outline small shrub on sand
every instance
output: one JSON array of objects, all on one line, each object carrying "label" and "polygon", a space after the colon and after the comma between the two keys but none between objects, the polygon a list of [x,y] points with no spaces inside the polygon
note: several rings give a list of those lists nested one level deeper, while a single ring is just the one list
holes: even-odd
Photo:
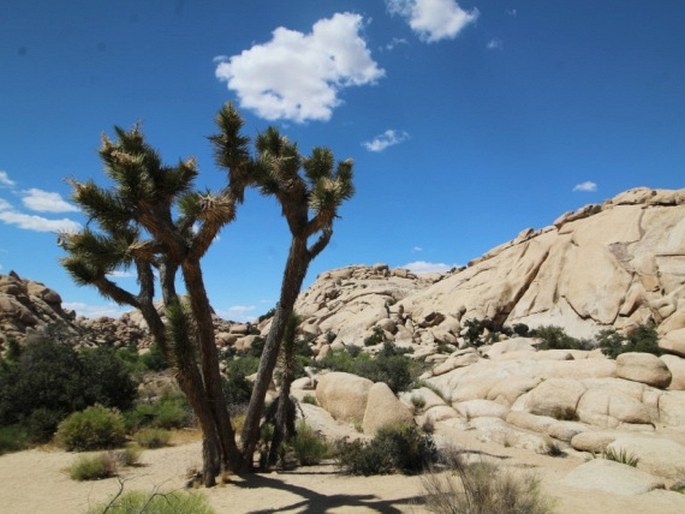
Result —
[{"label": "small shrub on sand", "polygon": [[140,457],[142,453],[142,449],[138,447],[134,446],[128,446],[122,450],[114,452],[114,455],[117,463],[122,466],[135,466],[139,465]]},{"label": "small shrub on sand", "polygon": [[124,418],[118,410],[104,407],[100,405],[96,405],[71,414],[58,425],[57,440],[68,450],[80,451],[112,448],[122,445],[125,440],[125,427]]},{"label": "small shrub on sand", "polygon": [[171,435],[171,433],[167,430],[156,428],[144,428],[136,433],[133,437],[136,442],[142,447],[150,449],[160,448],[168,445]]},{"label": "small shrub on sand", "polygon": [[108,502],[97,505],[88,511],[88,514],[100,514],[104,512],[111,514],[138,514],[142,513],[149,514],[214,514],[215,512],[209,505],[206,497],[198,493],[177,492],[163,493],[155,492],[151,494],[138,491],[130,491],[116,497]]},{"label": "small shrub on sand", "polygon": [[117,464],[116,459],[112,453],[102,453],[95,455],[84,455],[79,457],[69,468],[69,475],[71,479],[79,481],[96,480],[112,477],[117,474]]},{"label": "small shrub on sand", "polygon": [[427,468],[437,458],[437,452],[431,436],[424,433],[414,425],[393,425],[379,429],[374,439],[368,442],[356,441],[349,442],[345,441],[339,442],[337,449],[339,466],[345,473],[365,476],[398,472],[408,474],[417,473]]},{"label": "small shrub on sand", "polygon": [[291,443],[294,452],[299,464],[303,466],[319,464],[330,452],[329,446],[320,434],[310,427],[302,420],[297,427],[297,432]]},{"label": "small shrub on sand", "polygon": [[457,453],[453,451],[447,453],[445,460],[454,473],[429,473],[423,480],[424,489],[426,493],[425,504],[428,510],[440,514],[548,514],[552,512],[552,502],[540,492],[538,481],[531,477],[519,478],[509,473],[498,470],[496,465],[483,462],[467,463]]}]

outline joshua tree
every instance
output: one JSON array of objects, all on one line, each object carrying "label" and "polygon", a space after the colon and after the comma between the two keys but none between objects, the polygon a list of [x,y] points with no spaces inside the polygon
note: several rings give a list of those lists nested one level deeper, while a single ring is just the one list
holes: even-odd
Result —
[{"label": "joshua tree", "polygon": [[[120,304],[130,305],[140,310],[165,358],[174,364],[176,377],[199,421],[203,434],[203,483],[211,487],[222,466],[235,470],[243,469],[242,456],[238,450],[222,391],[210,308],[199,262],[222,226],[234,219],[234,205],[243,197],[237,183],[216,195],[191,192],[193,181],[198,173],[193,158],[172,167],[164,166],[156,152],[145,142],[138,126],[129,131],[116,128],[117,141],[103,137],[100,153],[106,173],[115,185],[110,189],[103,189],[91,181],[83,183],[72,181],[74,199],[90,217],[89,226],[77,234],[61,234],[61,242],[68,254],[61,262],[79,285],[95,285],[100,293]],[[135,266],[139,287],[137,295],[124,289],[112,279],[112,271]],[[166,328],[153,302],[155,268],[159,273],[163,298],[169,323]],[[189,305],[183,306],[175,290],[175,277],[180,268],[189,298]],[[176,220],[172,214],[175,207],[182,213]],[[96,231],[92,228],[93,222],[100,228]]]},{"label": "joshua tree", "polygon": [[235,109],[228,103],[216,118],[221,133],[211,138],[214,144],[217,163],[229,171],[230,186],[236,183],[237,187],[256,186],[262,194],[276,196],[291,233],[291,244],[283,275],[280,297],[263,350],[242,433],[242,453],[246,464],[250,467],[259,435],[259,426],[264,407],[265,397],[278,358],[280,344],[310,263],[329,243],[339,206],[353,195],[352,160],[341,161],[336,164],[332,152],[326,148],[315,148],[309,157],[301,157],[296,144],[290,142],[273,127],[258,135],[255,144],[257,152],[256,158],[249,165],[245,147],[247,140],[238,136],[241,120]]}]

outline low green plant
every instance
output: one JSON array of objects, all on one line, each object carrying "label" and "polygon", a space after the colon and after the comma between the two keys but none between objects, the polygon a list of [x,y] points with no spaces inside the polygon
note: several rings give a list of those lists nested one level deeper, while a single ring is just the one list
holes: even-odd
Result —
[{"label": "low green plant", "polygon": [[375,326],[372,331],[372,334],[365,338],[363,342],[365,346],[374,346],[378,344],[382,343],[386,341],[386,337],[384,332],[382,328],[378,326]]},{"label": "low green plant", "polygon": [[113,452],[117,463],[122,466],[135,466],[139,465],[140,456],[142,455],[142,449],[136,446],[127,446],[126,448]]},{"label": "low green plant", "polygon": [[315,396],[314,396],[310,394],[305,394],[302,398],[302,403],[314,405],[318,405],[318,403]]},{"label": "low green plant", "polygon": [[420,411],[425,408],[426,404],[426,401],[424,397],[420,395],[416,394],[415,394],[411,396],[410,400],[416,412]]},{"label": "low green plant", "polygon": [[113,477],[117,474],[117,461],[111,453],[101,453],[94,455],[85,455],[78,457],[74,463],[69,468],[69,475],[71,479],[79,481],[96,480]]},{"label": "low green plant", "polygon": [[610,358],[614,359],[623,353],[630,352],[637,352],[650,353],[660,357],[664,352],[658,345],[658,333],[653,325],[640,325],[626,336],[613,329],[602,330],[597,337],[597,341],[602,353]]},{"label": "low green plant", "polygon": [[639,462],[639,458],[626,450],[627,449],[621,449],[617,450],[608,446],[602,453],[602,458],[613,461],[633,467],[637,467]]},{"label": "low green plant", "polygon": [[150,403],[140,403],[132,410],[125,413],[126,424],[128,431],[134,431],[146,427],[162,428],[164,429],[183,428],[192,425],[192,412],[184,396],[165,396],[158,400]]},{"label": "low green plant", "polygon": [[340,441],[337,446],[337,453],[338,465],[344,473],[365,476],[398,472],[409,474],[417,473],[427,468],[437,458],[437,451],[431,436],[424,433],[414,425],[392,425],[379,429],[373,440],[366,442],[358,440],[350,442]]},{"label": "low green plant", "polygon": [[531,476],[519,477],[500,470],[493,464],[482,462],[468,463],[459,457],[458,453],[452,451],[447,455],[443,454],[443,458],[453,473],[440,473],[433,471],[423,478],[423,485],[425,493],[425,505],[427,510],[440,514],[551,514],[554,502],[540,491],[539,481]]},{"label": "low green plant", "polygon": [[19,451],[26,449],[29,445],[29,438],[27,430],[23,427],[19,425],[10,425],[8,426],[0,427],[0,455],[7,453]]},{"label": "low green plant", "polygon": [[321,435],[309,426],[303,420],[298,423],[296,434],[290,442],[296,458],[299,464],[303,466],[314,465],[318,464],[329,455],[330,451],[329,445]]},{"label": "low green plant", "polygon": [[161,514],[216,514],[210,506],[205,496],[195,492],[183,492],[177,491],[166,493],[155,492],[147,493],[140,491],[130,491],[125,493],[121,493],[107,502],[94,506],[87,514],[101,514],[105,512],[109,514]]},{"label": "low green plant", "polygon": [[560,349],[589,350],[593,348],[592,342],[586,339],[578,339],[568,335],[563,328],[558,326],[549,325],[547,326],[541,326],[530,331],[530,335],[541,340],[537,348],[541,350]]},{"label": "low green plant", "polygon": [[124,419],[118,410],[104,407],[100,405],[96,405],[71,414],[59,424],[56,437],[58,442],[69,451],[81,451],[114,448],[124,443],[126,433]]},{"label": "low green plant", "polygon": [[171,435],[171,433],[167,430],[159,428],[151,428],[144,428],[134,434],[133,439],[142,447],[152,449],[160,448],[168,445]]}]

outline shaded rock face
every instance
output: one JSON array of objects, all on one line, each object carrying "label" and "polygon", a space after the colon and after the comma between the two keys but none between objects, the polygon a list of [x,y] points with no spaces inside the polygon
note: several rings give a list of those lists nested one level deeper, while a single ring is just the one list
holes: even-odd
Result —
[{"label": "shaded rock face", "polygon": [[574,337],[591,337],[604,328],[629,329],[643,323],[652,322],[657,325],[664,350],[685,356],[685,189],[676,191],[639,188],[621,194],[599,205],[591,205],[561,216],[553,225],[536,231],[531,229],[521,232],[517,238],[490,251],[464,268],[443,275],[415,276],[407,271],[380,265],[342,268],[321,274],[312,286],[301,294],[296,307],[310,328],[321,333],[319,343],[337,336],[338,344],[362,344],[375,328],[381,330],[386,339],[417,345],[446,344],[463,345],[464,321],[471,319],[488,319],[501,326],[525,322],[528,326],[559,325]]}]

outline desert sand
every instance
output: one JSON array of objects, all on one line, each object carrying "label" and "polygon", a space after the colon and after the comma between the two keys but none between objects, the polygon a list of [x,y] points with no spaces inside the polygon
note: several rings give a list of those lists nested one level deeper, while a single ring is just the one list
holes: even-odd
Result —
[{"label": "desert sand", "polygon": [[[427,512],[420,500],[422,492],[422,477],[395,475],[372,477],[352,477],[340,475],[333,463],[291,470],[256,474],[245,478],[229,477],[228,482],[203,491],[216,511],[222,513],[344,513],[348,512],[413,513]],[[120,481],[116,478],[90,482],[75,482],[64,471],[79,455],[48,447],[0,456],[0,504],[5,514],[74,514],[86,512],[88,508],[105,500],[120,489]],[[685,495],[673,491],[658,490],[635,496],[621,496],[589,490],[572,489],[561,482],[569,471],[583,462],[581,456],[551,457],[489,443],[481,443],[465,433],[462,445],[470,451],[495,460],[515,473],[533,474],[541,480],[542,489],[555,500],[555,512],[559,514],[586,513],[602,513],[607,514],[646,513],[672,514],[685,512]],[[126,490],[161,491],[179,490],[185,487],[187,469],[200,464],[200,442],[180,440],[170,447],[142,452],[140,467],[125,468],[120,476]]]}]

